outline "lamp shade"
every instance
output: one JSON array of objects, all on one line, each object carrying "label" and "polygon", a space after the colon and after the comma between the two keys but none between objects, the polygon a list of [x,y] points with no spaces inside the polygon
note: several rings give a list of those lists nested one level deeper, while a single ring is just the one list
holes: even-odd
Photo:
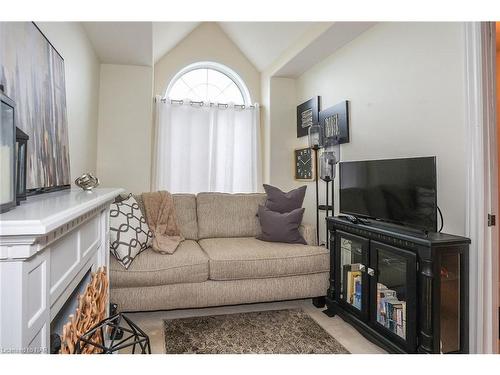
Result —
[{"label": "lamp shade", "polygon": [[338,161],[336,155],[334,151],[324,151],[320,157],[320,178],[325,181],[332,181],[335,177],[335,165]]},{"label": "lamp shade", "polygon": [[322,127],[318,124],[314,124],[309,127],[308,132],[309,147],[312,148],[319,148],[323,147],[323,132]]}]

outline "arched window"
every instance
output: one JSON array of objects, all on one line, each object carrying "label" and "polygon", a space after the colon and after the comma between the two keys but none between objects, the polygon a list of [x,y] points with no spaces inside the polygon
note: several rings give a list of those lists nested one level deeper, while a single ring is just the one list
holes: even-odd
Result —
[{"label": "arched window", "polygon": [[199,62],[187,66],[175,75],[168,86],[165,97],[171,100],[180,100],[189,99],[193,101],[198,101],[218,103],[231,103],[239,105],[251,105],[251,100],[248,89],[238,74],[226,66],[213,62]]},{"label": "arched window", "polygon": [[[156,100],[157,137],[155,168],[155,185],[157,190],[167,190],[173,193],[196,193],[204,191],[212,191],[234,193],[239,192],[244,193],[258,191],[260,179],[260,115],[258,103],[252,103],[248,88],[238,74],[226,66],[212,62],[199,62],[185,67],[173,77],[165,93],[164,100]],[[231,105],[212,105],[214,103]]]}]

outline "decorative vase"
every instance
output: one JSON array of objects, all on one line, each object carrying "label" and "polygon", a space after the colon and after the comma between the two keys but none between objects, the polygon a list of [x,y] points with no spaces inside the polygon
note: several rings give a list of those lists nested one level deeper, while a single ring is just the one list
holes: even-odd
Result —
[{"label": "decorative vase", "polygon": [[93,191],[91,190],[99,185],[99,180],[96,176],[95,178],[91,173],[86,173],[76,179],[75,180],[75,184],[79,187],[83,189],[85,191]]}]

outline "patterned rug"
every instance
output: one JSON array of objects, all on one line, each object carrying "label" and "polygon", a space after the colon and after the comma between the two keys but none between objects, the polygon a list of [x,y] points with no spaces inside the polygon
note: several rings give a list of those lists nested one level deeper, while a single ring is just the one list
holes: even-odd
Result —
[{"label": "patterned rug", "polygon": [[204,354],[238,354],[245,353],[278,354],[350,354],[337,340],[331,336],[308,315],[301,310],[287,310],[269,311],[177,319],[164,321],[165,333],[165,345],[167,354],[191,353]]}]

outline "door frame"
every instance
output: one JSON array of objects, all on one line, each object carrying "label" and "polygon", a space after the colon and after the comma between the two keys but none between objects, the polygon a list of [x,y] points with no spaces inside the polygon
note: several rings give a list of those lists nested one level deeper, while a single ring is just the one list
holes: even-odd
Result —
[{"label": "door frame", "polygon": [[498,179],[496,105],[496,69],[495,22],[465,22],[464,27],[465,54],[465,119],[467,167],[466,202],[466,235],[471,238],[469,285],[470,291],[469,347],[471,353],[498,353],[498,308],[499,304],[498,235],[497,226],[488,226],[488,214],[498,215]]}]

